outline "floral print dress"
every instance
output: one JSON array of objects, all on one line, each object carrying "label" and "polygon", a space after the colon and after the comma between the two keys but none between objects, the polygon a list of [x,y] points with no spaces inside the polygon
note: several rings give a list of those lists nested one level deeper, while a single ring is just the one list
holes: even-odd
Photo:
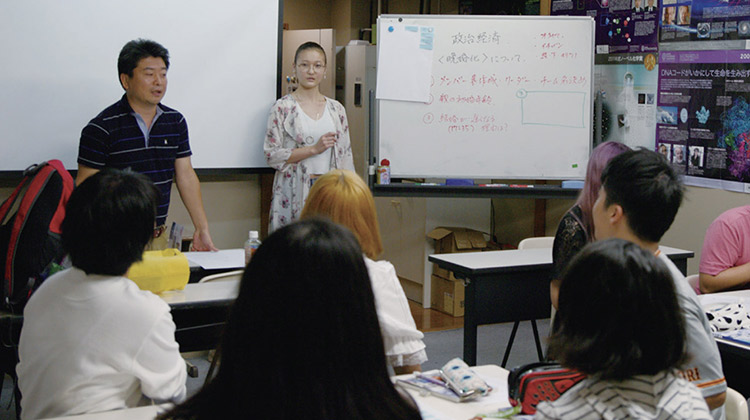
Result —
[{"label": "floral print dress", "polygon": [[[292,95],[287,95],[277,100],[270,112],[264,146],[264,152],[268,165],[276,170],[273,184],[269,228],[269,233],[298,219],[310,189],[310,172],[305,160],[295,163],[287,163],[293,149],[306,146],[304,128],[301,122],[302,109]],[[341,169],[354,170],[348,123],[344,107],[336,100],[326,98],[326,106],[334,121],[334,125],[338,140],[332,149],[331,169]]]}]

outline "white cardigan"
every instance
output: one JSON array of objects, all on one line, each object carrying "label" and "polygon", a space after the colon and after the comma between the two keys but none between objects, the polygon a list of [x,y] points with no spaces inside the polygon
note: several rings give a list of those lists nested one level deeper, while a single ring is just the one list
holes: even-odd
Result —
[{"label": "white cardigan", "polygon": [[425,346],[422,340],[424,336],[417,328],[408,306],[407,299],[392,264],[386,261],[373,261],[365,256],[365,260],[375,299],[377,313],[384,342],[385,351],[389,364],[394,367],[421,364],[427,361]]}]

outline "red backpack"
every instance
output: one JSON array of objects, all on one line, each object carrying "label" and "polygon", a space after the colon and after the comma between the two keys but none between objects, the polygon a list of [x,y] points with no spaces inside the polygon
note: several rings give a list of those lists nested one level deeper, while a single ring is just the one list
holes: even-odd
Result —
[{"label": "red backpack", "polygon": [[59,263],[64,256],[61,241],[61,224],[65,215],[65,207],[74,187],[74,182],[70,174],[59,160],[52,160],[27,168],[24,172],[22,181],[0,207],[0,271],[2,275],[2,305],[4,309],[16,313],[21,313],[25,304],[32,293],[50,273],[53,263]]}]

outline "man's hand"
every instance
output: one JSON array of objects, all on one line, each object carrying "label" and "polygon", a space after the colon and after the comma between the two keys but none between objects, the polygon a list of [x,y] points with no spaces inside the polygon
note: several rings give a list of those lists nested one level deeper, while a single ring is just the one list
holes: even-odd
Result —
[{"label": "man's hand", "polygon": [[209,234],[208,230],[196,230],[193,236],[191,248],[192,251],[218,251],[218,248],[215,247]]}]

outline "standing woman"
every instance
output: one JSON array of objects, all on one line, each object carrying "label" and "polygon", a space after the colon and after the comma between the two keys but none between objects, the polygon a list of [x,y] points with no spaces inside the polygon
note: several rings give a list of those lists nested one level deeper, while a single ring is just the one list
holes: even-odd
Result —
[{"label": "standing woman", "polygon": [[281,98],[275,103],[270,112],[264,148],[267,163],[276,170],[273,186],[269,228],[271,232],[298,219],[312,183],[316,178],[332,169],[345,169],[354,170],[348,123],[344,107],[338,102],[320,93],[319,85],[326,76],[326,56],[322,46],[313,42],[305,42],[295,52],[294,67],[299,86],[296,91]]}]

